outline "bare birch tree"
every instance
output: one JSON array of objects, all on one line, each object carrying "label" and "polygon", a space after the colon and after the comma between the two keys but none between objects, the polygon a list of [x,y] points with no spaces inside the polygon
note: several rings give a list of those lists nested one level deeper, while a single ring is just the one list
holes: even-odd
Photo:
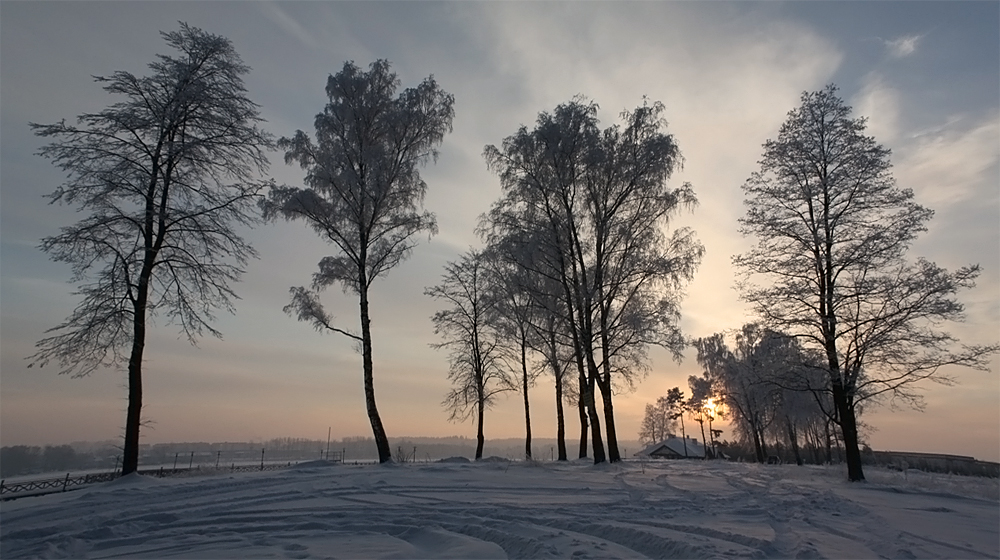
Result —
[{"label": "bare birch tree", "polygon": [[441,283],[425,290],[425,294],[446,303],[449,307],[434,314],[435,333],[445,339],[433,347],[449,350],[449,378],[454,386],[442,404],[450,411],[450,420],[463,421],[471,417],[475,419],[477,426],[477,443],[475,459],[482,458],[484,442],[484,412],[493,405],[498,394],[516,388],[517,384],[509,375],[509,365],[505,363],[503,335],[497,331],[501,298],[496,292],[487,258],[482,251],[470,250],[456,262],[448,264]]},{"label": "bare birch tree", "polygon": [[534,284],[536,279],[529,271],[519,266],[512,259],[499,257],[495,246],[488,259],[489,269],[489,282],[496,297],[496,319],[495,326],[503,342],[502,346],[508,355],[506,362],[511,368],[511,377],[519,379],[517,386],[522,398],[525,421],[525,458],[532,459],[531,442],[532,438],[529,391],[535,384],[540,373],[529,357],[539,346],[539,327],[541,308],[534,303],[540,291]]},{"label": "bare birch tree", "polygon": [[263,184],[253,180],[268,169],[265,151],[273,147],[272,138],[257,126],[261,121],[258,106],[248,98],[242,77],[249,71],[229,40],[181,23],[178,31],[160,33],[177,55],[159,55],[144,78],[123,70],[95,80],[109,93],[123,98],[101,112],[80,115],[76,124],[31,125],[38,136],[56,139],[38,152],[67,173],[70,179],[49,196],[52,202],[75,205],[88,216],[42,241],[41,248],[56,261],[70,263],[82,300],[65,322],[47,331],[54,334],[38,342],[32,364],[60,363],[61,372],[83,377],[100,368],[128,366],[128,395],[122,475],[137,470],[142,400],[142,372],[148,319],[159,314],[176,324],[192,344],[205,333],[222,338],[211,325],[216,308],[234,312],[232,283],[239,280],[247,260],[256,254],[236,230],[258,222],[255,203]]},{"label": "bare birch tree", "polygon": [[[375,401],[369,292],[373,282],[407,258],[416,244],[417,233],[436,233],[436,217],[421,208],[427,187],[418,169],[437,156],[436,148],[451,129],[454,99],[430,77],[417,86],[396,94],[400,82],[385,60],[377,60],[365,71],[348,61],[339,73],[329,77],[326,88],[328,103],[315,120],[315,142],[301,129],[292,137],[279,140],[279,147],[285,150],[285,163],[299,163],[306,172],[304,189],[283,186],[271,190],[265,215],[304,220],[318,234],[334,246],[338,252],[321,260],[311,288],[291,288],[292,302],[284,309],[318,328],[342,334],[361,344],[366,407],[382,463],[391,460],[391,450]],[[360,333],[336,326],[323,307],[317,292],[338,283],[359,297]]]}]

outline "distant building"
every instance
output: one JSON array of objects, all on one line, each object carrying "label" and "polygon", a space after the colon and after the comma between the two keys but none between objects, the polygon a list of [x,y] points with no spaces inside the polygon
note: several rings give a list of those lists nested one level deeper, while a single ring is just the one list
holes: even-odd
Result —
[{"label": "distant building", "polygon": [[706,457],[706,451],[704,446],[697,440],[690,437],[686,439],[672,436],[664,440],[648,446],[634,455],[637,457],[645,457],[675,459],[691,458],[702,459]]},{"label": "distant building", "polygon": [[995,462],[979,461],[972,457],[946,454],[918,452],[882,451],[869,451],[867,457],[863,457],[868,462],[891,469],[904,471],[908,469],[913,469],[931,472],[951,473],[991,477],[995,478],[1000,477],[1000,464]]}]

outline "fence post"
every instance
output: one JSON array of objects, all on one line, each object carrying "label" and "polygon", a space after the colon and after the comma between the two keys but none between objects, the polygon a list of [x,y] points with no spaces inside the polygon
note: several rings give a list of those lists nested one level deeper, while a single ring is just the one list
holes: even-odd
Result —
[{"label": "fence post", "polygon": [[4,493],[3,492],[4,486],[4,480],[0,480],[0,494]]},{"label": "fence post", "polygon": [[67,473],[66,477],[65,477],[63,486],[62,491],[65,492],[67,487],[70,475],[70,473]]},{"label": "fence post", "polygon": [[189,463],[189,470],[191,469],[193,465],[193,461],[194,451],[191,451]]},{"label": "fence post", "polygon": [[176,468],[177,460],[179,455],[179,451],[175,453],[175,458],[172,471],[173,469],[175,472]]},{"label": "fence post", "polygon": [[265,448],[262,448],[261,461],[260,470],[263,470],[264,468],[264,458]]},{"label": "fence post", "polygon": [[163,466],[161,466],[159,472],[159,477],[162,478],[163,476]]},{"label": "fence post", "polygon": [[216,469],[218,469],[221,456],[221,450],[220,450],[218,451],[217,452],[217,456]]}]

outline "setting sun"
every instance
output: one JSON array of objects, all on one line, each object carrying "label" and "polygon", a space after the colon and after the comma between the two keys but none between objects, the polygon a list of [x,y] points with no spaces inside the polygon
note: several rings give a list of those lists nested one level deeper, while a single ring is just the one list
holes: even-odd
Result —
[{"label": "setting sun", "polygon": [[710,398],[705,401],[704,408],[706,412],[710,417],[715,418],[717,410],[720,405],[714,402],[714,399]]}]

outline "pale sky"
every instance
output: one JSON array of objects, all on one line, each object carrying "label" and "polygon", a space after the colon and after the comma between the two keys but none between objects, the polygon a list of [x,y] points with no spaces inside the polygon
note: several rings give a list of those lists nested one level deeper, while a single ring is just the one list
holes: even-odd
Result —
[{"label": "pale sky", "polygon": [[[454,132],[444,139],[438,162],[422,171],[429,188],[425,207],[436,213],[441,233],[418,246],[411,259],[373,287],[372,302],[376,396],[389,437],[475,435],[473,423],[451,424],[440,404],[448,389],[446,355],[429,347],[436,341],[430,318],[438,305],[422,292],[439,281],[445,263],[479,241],[473,233],[478,217],[499,195],[499,181],[486,168],[481,151],[534,121],[537,114],[582,93],[598,103],[603,127],[647,97],[665,103],[665,115],[686,161],[671,183],[692,182],[701,205],[680,222],[695,229],[707,252],[684,302],[682,328],[687,336],[706,336],[753,320],[736,294],[730,258],[753,244],[736,231],[743,211],[741,185],[757,167],[763,141],[773,137],[802,92],[835,82],[857,115],[869,116],[869,133],[893,151],[894,177],[937,215],[910,251],[951,269],[977,262],[984,269],[975,289],[959,295],[967,307],[967,323],[945,326],[967,343],[993,343],[1000,333],[1000,3],[954,2],[543,2],[3,2],[0,6],[0,441],[4,445],[119,439],[122,433],[126,397],[123,372],[101,370],[82,380],[57,375],[55,368],[26,369],[35,342],[67,316],[76,304],[68,266],[51,262],[37,247],[41,238],[78,219],[70,208],[50,205],[43,198],[65,179],[59,170],[35,154],[42,144],[26,123],[50,123],[98,111],[115,100],[90,79],[122,69],[143,75],[156,53],[171,54],[157,31],[176,29],[178,20],[229,38],[252,70],[246,80],[250,97],[261,105],[266,128],[279,137],[307,130],[325,103],[325,80],[349,59],[364,67],[377,58],[387,58],[406,88],[431,75],[456,98]],[[323,439],[329,425],[335,437],[371,435],[364,409],[360,356],[344,336],[322,334],[282,313],[291,286],[305,285],[329,247],[302,223],[280,223],[245,232],[260,254],[238,286],[237,315],[219,317],[224,340],[206,339],[193,348],[162,320],[153,326],[146,346],[143,442],[248,440],[287,436]],[[993,373],[957,369],[958,386],[927,385],[925,410],[866,410],[861,420],[877,429],[867,438],[874,448],[952,453],[1000,461],[1000,361],[993,359]],[[644,406],[700,371],[691,352],[681,366],[654,350],[651,372],[634,393],[616,396],[618,438],[635,440]],[[522,403],[513,393],[485,416],[486,438],[523,436]],[[555,437],[554,389],[544,377],[531,395],[533,435]],[[322,298],[341,326],[357,328],[357,299],[332,288]],[[301,186],[302,173],[274,153],[270,175],[280,182]],[[574,414],[566,425],[572,441],[579,428]]]}]

